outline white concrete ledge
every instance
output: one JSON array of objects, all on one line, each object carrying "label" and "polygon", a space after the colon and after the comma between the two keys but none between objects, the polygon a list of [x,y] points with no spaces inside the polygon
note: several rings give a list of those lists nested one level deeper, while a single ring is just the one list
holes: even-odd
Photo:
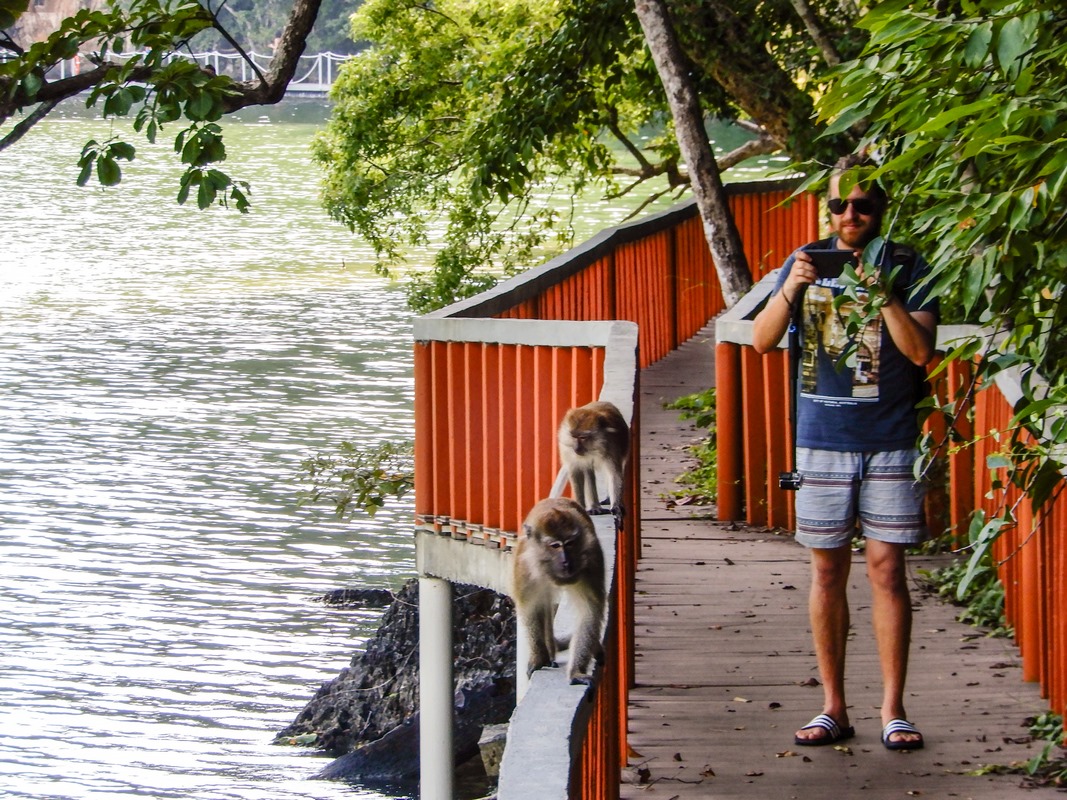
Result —
[{"label": "white concrete ledge", "polygon": [[510,551],[491,545],[474,545],[463,539],[454,539],[447,535],[417,529],[415,533],[416,543],[416,570],[419,575],[437,577],[456,583],[467,583],[491,589],[502,594],[511,595],[511,576],[513,559]]},{"label": "white concrete ledge", "polygon": [[567,321],[551,320],[417,317],[413,323],[413,335],[416,342],[437,341],[516,345],[570,347],[583,346],[607,346],[621,330],[632,329],[636,335],[636,324],[631,322],[609,321]]},{"label": "white concrete ledge", "polygon": [[[566,662],[561,656],[559,668],[540,669],[534,673],[527,689],[511,718],[497,788],[498,800],[567,800],[592,706],[591,698],[586,697],[594,687],[569,685]],[[614,595],[614,569],[616,558],[616,536],[614,518],[609,514],[592,518],[604,553],[609,606]],[[555,626],[557,634],[567,634],[575,627],[572,610],[565,601],[557,612]],[[593,675],[599,675],[602,668],[598,666]],[[526,664],[520,663],[517,668],[524,670]]]}]

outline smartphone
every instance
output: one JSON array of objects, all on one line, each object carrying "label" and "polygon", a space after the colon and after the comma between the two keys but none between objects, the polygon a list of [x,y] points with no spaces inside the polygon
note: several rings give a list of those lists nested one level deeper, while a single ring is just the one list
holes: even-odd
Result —
[{"label": "smartphone", "polygon": [[855,270],[856,262],[853,251],[838,249],[814,249],[804,251],[809,255],[817,270],[818,277],[828,279],[836,278],[840,276],[846,263]]}]

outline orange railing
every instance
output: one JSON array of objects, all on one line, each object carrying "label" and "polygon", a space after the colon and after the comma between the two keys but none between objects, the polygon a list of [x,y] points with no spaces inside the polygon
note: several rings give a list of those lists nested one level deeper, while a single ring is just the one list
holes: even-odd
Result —
[{"label": "orange railing", "polygon": [[[498,551],[507,550],[528,508],[551,492],[560,470],[554,434],[565,409],[606,395],[626,405],[636,422],[638,369],[668,354],[723,310],[723,301],[696,208],[691,203],[636,223],[605,231],[572,251],[478,296],[418,319],[415,334],[415,510],[421,541],[465,541]],[[568,769],[569,797],[617,798],[619,766],[625,762],[628,691],[633,681],[633,589],[640,521],[635,469],[629,469],[626,525],[616,544],[615,597],[607,624],[608,669],[602,670],[592,705],[577,705],[571,744],[581,742]],[[787,203],[792,187],[781,182],[728,187],[750,264],[758,275],[778,265],[793,247],[811,238],[817,205],[809,196]],[[635,321],[636,358],[626,374],[615,374],[607,343],[582,325],[609,320]],[[631,464],[638,460],[636,429]],[[472,550],[472,561],[486,562]]]},{"label": "orange railing", "polygon": [[[751,321],[773,288],[773,275],[768,275],[736,306],[717,321],[716,368],[719,492],[718,513],[720,519],[743,519],[750,524],[793,529],[792,493],[778,489],[777,474],[791,468],[788,369],[785,347],[760,357],[751,346]],[[1035,510],[1025,498],[1018,505],[1016,526],[1001,536],[994,549],[1006,595],[1006,617],[1015,630],[1023,661],[1025,679],[1038,681],[1053,710],[1062,714],[1067,706],[1067,629],[1062,622],[1067,611],[1067,495],[1056,495],[1055,499]],[[993,515],[1002,499],[986,497],[993,477],[985,459],[1004,445],[995,432],[1006,430],[1021,394],[1010,373],[1003,373],[974,399],[974,416],[964,415],[955,423],[963,437],[977,436],[977,448],[950,449],[944,458],[944,484],[928,494],[927,517],[932,533],[952,532],[958,544],[965,545],[970,516],[976,508]],[[953,363],[934,380],[934,389],[942,399],[952,398],[972,380],[973,364]],[[942,326],[938,331],[939,350],[946,351],[953,340],[977,330],[966,326]],[[926,424],[936,437],[942,434],[945,421],[933,416]],[[1008,492],[1009,505],[1020,498]]]},{"label": "orange railing", "polygon": [[[563,255],[475,297],[434,313],[429,317],[485,317],[552,320],[628,320],[638,324],[641,367],[656,362],[692,336],[725,308],[699,215],[694,204],[689,203],[635,223],[606,230]],[[745,253],[753,274],[760,277],[778,266],[794,248],[813,238],[818,229],[816,198],[807,195],[791,200],[792,184],[787,181],[729,185],[730,205],[742,234]]]},{"label": "orange railing", "polygon": [[[1039,682],[1042,696],[1048,698],[1051,710],[1062,715],[1067,709],[1067,629],[1063,621],[1067,612],[1067,495],[1056,491],[1049,502],[1036,509],[1025,497],[1020,500],[1018,488],[1010,487],[1007,500],[1010,505],[1018,501],[1015,525],[1004,533],[994,545],[993,555],[1000,565],[999,574],[1005,589],[1005,617],[1012,627],[1022,656],[1024,679]],[[1016,377],[1009,373],[997,375],[996,384],[979,393],[975,400],[974,427],[977,434],[1008,430],[1015,406],[1022,397]],[[1005,474],[993,475],[986,457],[1003,450],[1007,437],[982,436],[976,448],[973,507],[983,509],[990,515],[997,513],[998,498],[989,496],[988,489],[995,477],[1007,485]]]},{"label": "orange railing", "polygon": [[[509,590],[508,567],[502,555],[511,548],[524,515],[537,500],[559,492],[555,430],[568,407],[600,398],[615,403],[633,428],[638,373],[636,325],[626,322],[551,322],[520,320],[423,318],[416,321],[416,487],[433,487],[416,496],[417,559],[420,574]],[[584,701],[585,687],[569,687],[560,671],[538,672],[513,720],[501,774],[500,797],[616,797],[625,744],[627,695],[632,681],[633,579],[640,512],[635,483],[638,470],[628,467],[622,501],[627,510],[623,531],[617,537],[611,516],[595,519],[610,566],[608,584],[609,610],[604,641],[607,660],[598,671],[592,705]],[[538,703],[554,709],[548,720],[538,715]],[[640,457],[635,442],[630,465]],[[558,735],[545,736],[546,727]]]}]

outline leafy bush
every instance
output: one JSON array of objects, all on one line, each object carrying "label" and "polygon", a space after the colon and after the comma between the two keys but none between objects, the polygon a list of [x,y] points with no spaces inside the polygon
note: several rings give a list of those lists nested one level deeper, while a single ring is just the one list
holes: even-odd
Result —
[{"label": "leafy bush", "polygon": [[[1004,588],[999,578],[990,552],[986,551],[982,560],[975,569],[966,557],[958,559],[948,566],[933,570],[918,570],[929,586],[941,597],[964,608],[958,616],[959,621],[978,627],[990,628],[993,636],[1009,636],[1013,634],[1004,617]],[[970,570],[974,572],[961,595],[960,590],[961,582]]]},{"label": "leafy bush", "polygon": [[680,418],[692,420],[698,428],[705,429],[709,433],[698,443],[688,448],[697,461],[697,465],[683,473],[677,479],[678,483],[689,488],[689,491],[674,491],[675,496],[687,496],[699,501],[713,502],[717,494],[718,475],[717,470],[717,447],[715,387],[682,397],[670,403],[665,404],[665,408],[681,411]]},{"label": "leafy bush", "polygon": [[414,486],[413,442],[396,443],[384,442],[369,450],[361,450],[349,442],[342,442],[338,454],[319,454],[303,461],[301,467],[313,487],[300,493],[300,505],[328,500],[333,503],[338,517],[344,517],[356,509],[372,516],[383,506],[389,496],[399,500],[411,492]]}]

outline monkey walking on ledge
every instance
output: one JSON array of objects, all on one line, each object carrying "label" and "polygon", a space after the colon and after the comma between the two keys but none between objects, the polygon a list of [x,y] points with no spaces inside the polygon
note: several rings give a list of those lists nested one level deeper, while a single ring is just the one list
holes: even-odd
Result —
[{"label": "monkey walking on ledge", "polygon": [[570,644],[569,676],[571,684],[590,684],[593,660],[602,660],[601,630],[606,601],[604,556],[589,515],[577,502],[568,498],[548,498],[536,503],[526,518],[514,555],[513,595],[519,617],[525,626],[530,654],[526,676],[543,667],[554,666],[557,646],[553,623],[560,592],[567,592],[576,614],[575,629]]},{"label": "monkey walking on ledge", "polygon": [[610,480],[608,500],[617,525],[621,527],[624,513],[621,499],[625,466],[629,451],[629,428],[619,409],[611,402],[597,401],[567,411],[558,430],[558,439],[561,462],[568,472],[573,495],[576,501],[590,514],[604,513],[597,487],[597,472],[606,473]]}]

